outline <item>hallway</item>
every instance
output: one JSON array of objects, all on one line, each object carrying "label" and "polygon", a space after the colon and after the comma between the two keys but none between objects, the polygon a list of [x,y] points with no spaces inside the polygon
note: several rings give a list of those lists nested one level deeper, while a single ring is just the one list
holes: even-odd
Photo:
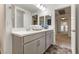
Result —
[{"label": "hallway", "polygon": [[70,36],[69,38],[67,34],[59,33],[58,34],[57,32],[56,43],[58,46],[66,48],[71,49],[71,40]]},{"label": "hallway", "polygon": [[59,33],[57,33],[56,41],[56,45],[53,45],[49,47],[45,53],[46,54],[71,54],[72,53],[71,48],[71,40],[70,36],[69,38],[67,34]]}]

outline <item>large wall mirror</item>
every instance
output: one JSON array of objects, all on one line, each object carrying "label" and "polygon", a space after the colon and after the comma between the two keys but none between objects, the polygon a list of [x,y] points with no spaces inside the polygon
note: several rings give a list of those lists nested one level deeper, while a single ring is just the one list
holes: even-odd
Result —
[{"label": "large wall mirror", "polygon": [[37,25],[38,23],[38,15],[33,15],[32,18],[32,25]]},{"label": "large wall mirror", "polygon": [[17,7],[13,7],[12,10],[12,24],[13,28],[24,28],[24,22],[25,12],[21,9]]},{"label": "large wall mirror", "polygon": [[44,25],[44,16],[40,16],[39,19],[39,23],[40,25]]},{"label": "large wall mirror", "polygon": [[19,28],[23,28],[24,26],[24,12],[18,9],[16,11],[16,27]]},{"label": "large wall mirror", "polygon": [[24,11],[20,10],[21,9],[16,9],[15,16],[15,27],[19,28],[23,28],[24,26],[24,13],[25,15]]},{"label": "large wall mirror", "polygon": [[45,18],[45,24],[50,25],[51,25],[51,16],[50,15],[46,15]]}]

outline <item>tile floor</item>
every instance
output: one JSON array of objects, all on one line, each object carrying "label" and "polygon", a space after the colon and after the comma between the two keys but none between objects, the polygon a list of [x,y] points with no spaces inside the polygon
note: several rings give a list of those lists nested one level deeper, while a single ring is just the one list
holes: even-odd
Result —
[{"label": "tile floor", "polygon": [[56,45],[53,45],[49,47],[45,53],[46,54],[71,54],[72,53],[71,50],[71,40],[70,36],[69,38],[67,34],[59,33],[57,33],[56,41]]},{"label": "tile floor", "polygon": [[45,53],[46,54],[71,54],[72,53],[70,49],[66,48],[63,48],[55,45],[51,45],[47,50]]}]

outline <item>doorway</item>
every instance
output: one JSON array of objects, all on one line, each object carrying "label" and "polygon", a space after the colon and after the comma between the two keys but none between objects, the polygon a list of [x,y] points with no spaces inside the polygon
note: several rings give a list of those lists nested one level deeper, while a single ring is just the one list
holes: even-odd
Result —
[{"label": "doorway", "polygon": [[55,29],[56,35],[56,45],[62,48],[67,49],[71,51],[71,7],[64,7],[66,8],[56,9],[55,12],[55,28],[56,30]]}]

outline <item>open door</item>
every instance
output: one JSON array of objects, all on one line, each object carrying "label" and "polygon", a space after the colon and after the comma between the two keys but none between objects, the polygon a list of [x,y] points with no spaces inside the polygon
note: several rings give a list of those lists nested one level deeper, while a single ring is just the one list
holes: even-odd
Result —
[{"label": "open door", "polygon": [[56,37],[56,46],[62,47],[61,48],[65,51],[63,52],[64,54],[66,50],[68,54],[69,53],[72,53],[71,44],[71,6],[66,6],[68,7],[65,7],[58,9],[55,10],[55,23]]},{"label": "open door", "polygon": [[73,55],[75,52],[76,54],[76,17],[75,19],[76,14],[76,10],[75,5],[71,5],[71,47]]},{"label": "open door", "polygon": [[[69,27],[71,27],[70,31],[71,33],[70,38],[71,36],[71,48],[72,54],[75,54],[76,52],[76,16],[75,18],[76,14],[76,6],[73,4],[74,5],[69,5],[68,8],[70,6],[71,8],[71,26]],[[56,42],[56,31],[57,33],[56,28],[56,24],[55,25],[55,44]],[[66,7],[67,7],[68,6],[66,6]],[[55,22],[56,23],[56,20]]]}]

